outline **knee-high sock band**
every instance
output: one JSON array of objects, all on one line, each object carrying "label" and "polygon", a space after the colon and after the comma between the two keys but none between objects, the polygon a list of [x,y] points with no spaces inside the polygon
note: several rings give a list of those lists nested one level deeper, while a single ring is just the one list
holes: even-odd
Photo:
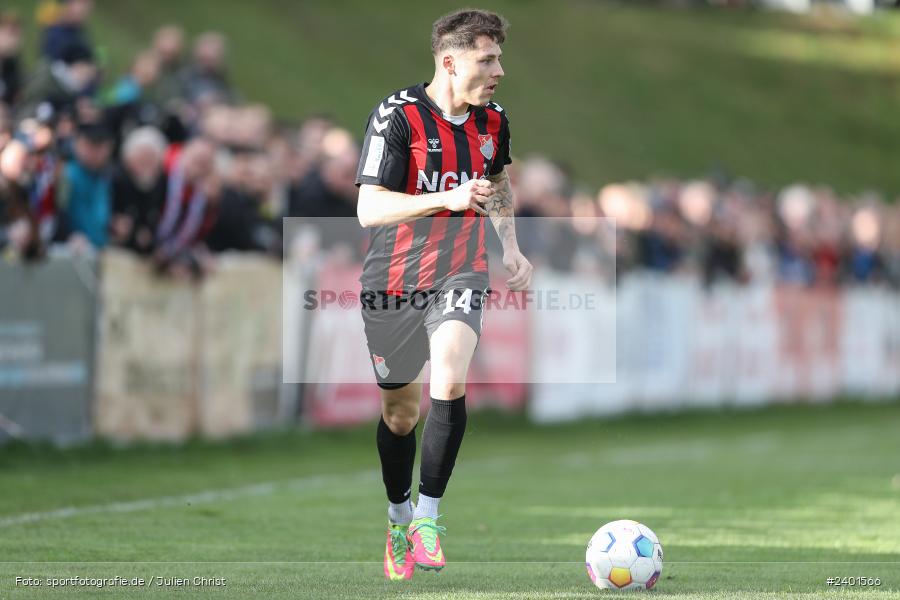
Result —
[{"label": "knee-high sock band", "polygon": [[465,395],[457,399],[449,400],[431,399],[431,408],[427,417],[421,441],[422,453],[419,492],[430,497],[439,498],[444,494],[456,460],[466,427],[467,418],[465,402]]},{"label": "knee-high sock band", "polygon": [[416,451],[416,444],[415,427],[406,435],[398,435],[392,432],[382,417],[379,421],[376,436],[376,440],[381,464],[383,480],[388,498],[393,503],[398,504],[406,502],[410,498],[413,469]]}]

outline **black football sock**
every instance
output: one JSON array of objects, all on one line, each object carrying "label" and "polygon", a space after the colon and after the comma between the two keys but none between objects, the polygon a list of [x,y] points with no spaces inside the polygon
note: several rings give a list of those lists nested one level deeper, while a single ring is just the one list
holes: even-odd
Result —
[{"label": "black football sock", "polygon": [[433,498],[441,498],[445,491],[456,460],[466,427],[467,418],[465,402],[465,394],[461,397],[453,400],[443,400],[431,398],[431,408],[426,419],[421,441],[422,451],[419,493]]},{"label": "black football sock", "polygon": [[409,500],[411,491],[412,477],[416,451],[416,445],[415,426],[407,435],[398,435],[392,432],[382,417],[379,421],[377,429],[376,440],[381,464],[383,480],[389,501],[395,504],[400,504]]}]

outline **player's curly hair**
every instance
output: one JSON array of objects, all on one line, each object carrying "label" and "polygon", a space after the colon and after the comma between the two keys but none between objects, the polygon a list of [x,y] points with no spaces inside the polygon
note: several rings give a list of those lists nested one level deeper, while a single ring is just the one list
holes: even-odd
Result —
[{"label": "player's curly hair", "polygon": [[440,17],[433,25],[431,41],[432,53],[435,55],[449,48],[472,49],[476,47],[476,40],[482,36],[488,36],[498,44],[502,44],[505,40],[508,23],[502,16],[488,11],[473,9],[463,9]]}]

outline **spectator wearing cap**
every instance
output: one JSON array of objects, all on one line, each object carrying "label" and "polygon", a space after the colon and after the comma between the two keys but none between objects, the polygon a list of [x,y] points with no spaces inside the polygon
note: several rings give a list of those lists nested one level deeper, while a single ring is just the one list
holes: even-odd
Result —
[{"label": "spectator wearing cap", "polygon": [[153,251],[155,232],[166,196],[166,180],[163,168],[163,161],[167,144],[162,132],[148,125],[132,131],[124,140],[121,151],[121,164],[115,168],[112,177],[112,224],[111,228],[112,242],[144,255]]},{"label": "spectator wearing cap", "polygon": [[57,196],[57,202],[62,218],[59,238],[67,239],[80,247],[85,241],[98,250],[107,245],[111,210],[111,185],[108,165],[112,149],[112,133],[104,123],[88,123],[80,125],[75,140],[75,157],[64,166]]},{"label": "spectator wearing cap", "polygon": [[60,0],[59,5],[59,12],[54,22],[44,29],[41,47],[41,53],[50,62],[61,60],[68,48],[75,47],[90,49],[92,45],[85,30],[85,23],[89,17],[93,7],[93,0]]}]

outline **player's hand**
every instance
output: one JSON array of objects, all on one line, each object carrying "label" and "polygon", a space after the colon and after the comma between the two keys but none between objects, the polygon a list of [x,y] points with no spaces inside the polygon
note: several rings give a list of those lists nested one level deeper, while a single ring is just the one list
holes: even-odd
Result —
[{"label": "player's hand", "polygon": [[507,287],[513,291],[519,291],[527,289],[530,285],[533,271],[533,267],[531,264],[517,248],[504,251],[503,258],[504,267],[511,273],[512,277],[506,281]]},{"label": "player's hand", "polygon": [[477,213],[485,216],[489,215],[483,206],[493,193],[491,182],[481,179],[472,179],[452,190],[446,192],[444,205],[446,209],[456,212],[471,209]]}]

